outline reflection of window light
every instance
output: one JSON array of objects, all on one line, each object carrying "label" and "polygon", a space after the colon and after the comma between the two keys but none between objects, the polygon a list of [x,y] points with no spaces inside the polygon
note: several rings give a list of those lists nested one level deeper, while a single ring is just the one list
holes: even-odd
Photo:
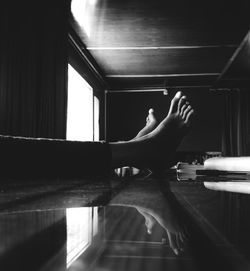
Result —
[{"label": "reflection of window light", "polygon": [[69,209],[66,209],[67,229],[67,267],[87,249],[91,243],[92,227],[92,208],[73,208]]},{"label": "reflection of window light", "polygon": [[71,10],[73,15],[75,19],[78,23],[84,30],[87,36],[90,37],[91,31],[92,22],[96,5],[97,4],[97,0],[72,0],[71,5]]},{"label": "reflection of window light", "polygon": [[204,182],[204,186],[209,189],[219,191],[223,191],[239,193],[250,194],[250,186],[248,182],[231,181],[229,182]]},{"label": "reflection of window light", "polygon": [[67,140],[93,141],[93,90],[89,84],[75,71],[71,65],[68,65],[68,97],[67,120]]},{"label": "reflection of window light", "polygon": [[92,236],[96,234],[98,230],[98,207],[82,207],[80,208],[70,208],[66,209],[67,236],[67,269],[91,244],[92,240]]},{"label": "reflection of window light", "polygon": [[99,139],[99,100],[95,95],[94,100],[94,141],[99,141],[100,137]]},{"label": "reflection of window light", "polygon": [[95,236],[98,232],[98,207],[93,207],[93,236]]}]

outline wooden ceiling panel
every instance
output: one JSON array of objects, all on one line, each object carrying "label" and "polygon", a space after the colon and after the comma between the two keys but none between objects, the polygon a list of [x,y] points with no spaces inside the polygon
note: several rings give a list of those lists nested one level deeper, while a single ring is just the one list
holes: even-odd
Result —
[{"label": "wooden ceiling panel", "polygon": [[132,77],[134,78],[128,77],[107,77],[107,81],[109,88],[109,90],[114,91],[124,90],[135,89],[144,89],[149,87],[151,88],[164,87],[165,85],[165,77],[146,77],[148,78],[142,77]]},{"label": "wooden ceiling panel", "polygon": [[109,90],[112,91],[137,90],[140,89],[148,90],[146,89],[168,88],[172,89],[173,88],[198,88],[203,87],[210,88],[218,77],[217,75],[197,75],[195,76],[175,76],[153,77],[136,77],[130,78],[132,77],[108,77],[107,80],[109,86]]},{"label": "wooden ceiling panel", "polygon": [[[250,0],[239,0],[235,2],[224,0],[212,0],[208,1],[192,0],[177,0],[173,1],[159,0],[77,0],[72,0],[72,13],[71,24],[84,45],[83,47],[89,51],[102,71],[111,89],[128,87],[141,87],[146,86],[159,87],[168,80],[169,85],[180,84],[184,86],[195,85],[199,86],[201,84],[205,86],[212,84],[211,79],[215,82],[217,77],[233,54],[248,31],[250,20],[249,14],[250,6]],[[79,8],[73,4],[82,3]]]},{"label": "wooden ceiling panel", "polygon": [[182,49],[140,50],[90,50],[90,52],[97,62],[97,63],[101,65],[106,76],[115,75],[129,76],[130,75],[134,76],[143,75],[154,75],[156,76],[170,74],[183,74],[216,73],[220,73],[228,59],[234,53],[234,48],[214,48],[186,49]]},{"label": "wooden ceiling panel", "polygon": [[[85,9],[82,16],[86,17],[84,21],[88,26],[87,36],[84,27],[79,28],[79,33],[87,47],[103,47],[150,46],[213,45],[239,44],[247,30],[249,22],[246,5],[247,1],[239,1],[231,7],[229,1],[214,0],[208,1],[184,0],[174,1],[158,0],[154,1],[138,0],[103,0],[101,1],[96,1],[96,5],[85,5]],[[89,0],[84,0],[87,2],[92,2]]]}]

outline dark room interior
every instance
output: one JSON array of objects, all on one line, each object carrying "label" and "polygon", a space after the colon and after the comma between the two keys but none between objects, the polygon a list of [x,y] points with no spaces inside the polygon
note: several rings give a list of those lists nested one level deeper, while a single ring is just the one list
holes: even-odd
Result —
[{"label": "dark room interior", "polygon": [[198,1],[136,0],[69,0],[17,1],[0,2],[0,177],[0,270],[79,271],[83,270],[104,271],[130,271],[153,270],[194,271],[218,270],[246,271],[250,269],[250,164],[250,2],[246,0],[234,2],[223,0]]}]

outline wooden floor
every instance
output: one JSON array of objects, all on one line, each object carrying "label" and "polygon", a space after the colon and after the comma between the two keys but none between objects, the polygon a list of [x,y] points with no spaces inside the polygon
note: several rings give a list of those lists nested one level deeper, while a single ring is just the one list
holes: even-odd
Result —
[{"label": "wooden floor", "polygon": [[2,182],[0,196],[0,270],[7,270],[75,270],[191,270],[250,270],[250,234],[249,195],[216,191],[206,189],[201,181],[179,181],[174,176],[158,178],[148,177],[133,178],[135,177],[92,180],[57,180],[53,182],[32,180],[19,182]]}]

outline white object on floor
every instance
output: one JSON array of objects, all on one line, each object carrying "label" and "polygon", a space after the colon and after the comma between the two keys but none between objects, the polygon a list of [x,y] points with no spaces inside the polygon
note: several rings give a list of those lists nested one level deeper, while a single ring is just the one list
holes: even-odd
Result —
[{"label": "white object on floor", "polygon": [[250,157],[248,156],[244,156],[240,157],[216,157],[207,159],[204,163],[204,169],[207,170],[217,170],[232,171],[249,172],[250,170]]}]

